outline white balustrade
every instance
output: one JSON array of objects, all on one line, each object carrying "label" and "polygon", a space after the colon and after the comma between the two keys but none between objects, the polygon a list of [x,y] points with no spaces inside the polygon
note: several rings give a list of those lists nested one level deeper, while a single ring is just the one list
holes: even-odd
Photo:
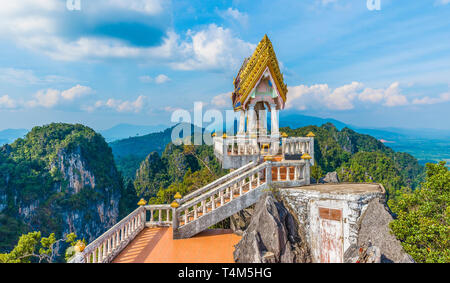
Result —
[{"label": "white balustrade", "polygon": [[[309,184],[309,170],[310,160],[296,160],[295,161],[265,162],[259,165],[251,163],[237,170],[186,196],[178,201],[180,205],[176,210],[167,204],[161,205],[148,205],[139,207],[87,246],[83,252],[74,256],[69,262],[103,263],[112,261],[128,244],[132,240],[146,227],[159,226],[168,226],[173,225],[174,230],[206,215],[236,199],[263,185],[269,185],[273,183],[292,185]],[[286,173],[282,179],[282,172]]]}]

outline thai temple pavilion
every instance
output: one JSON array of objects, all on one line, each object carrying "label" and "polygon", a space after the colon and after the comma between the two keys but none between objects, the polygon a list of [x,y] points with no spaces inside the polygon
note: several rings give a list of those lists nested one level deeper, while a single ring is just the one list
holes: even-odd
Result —
[{"label": "thai temple pavilion", "polygon": [[[271,111],[271,123],[272,127],[271,132],[272,137],[279,137],[278,110],[284,109],[286,101],[287,87],[283,80],[283,76],[280,71],[278,62],[272,45],[266,34],[263,39],[258,45],[252,56],[245,59],[234,81],[234,91],[232,94],[232,104],[235,111],[240,111],[239,129],[238,136],[251,135],[267,136],[268,132],[267,129],[266,110]],[[246,118],[248,122],[246,134],[245,123]]]},{"label": "thai temple pavilion", "polygon": [[[262,156],[273,155],[275,160],[280,160],[282,152],[286,153],[284,158],[288,160],[299,159],[305,153],[309,152],[313,153],[313,136],[312,132],[307,138],[299,139],[284,139],[284,143],[279,138],[286,138],[285,134],[280,135],[279,128],[279,110],[284,109],[287,98],[287,86],[284,82],[272,44],[266,34],[257,47],[252,56],[245,59],[234,81],[234,90],[231,96],[233,110],[240,112],[238,131],[236,137],[214,137],[214,143],[216,155],[222,162],[224,169],[239,168],[251,161],[256,161]],[[270,113],[270,132],[268,128],[268,113]],[[280,143],[283,148],[280,152]],[[306,149],[306,145],[311,148]]]},{"label": "thai temple pavilion", "polygon": [[[78,252],[69,262],[232,262],[234,246],[241,238],[228,230],[215,230],[210,227],[225,219],[258,202],[264,191],[275,187],[280,189],[280,193],[292,200],[293,211],[298,211],[309,229],[307,237],[311,243],[314,262],[343,262],[343,252],[356,241],[358,216],[369,200],[383,193],[383,189],[377,186],[367,187],[360,185],[356,188],[346,185],[339,187],[325,186],[310,186],[310,167],[314,162],[314,133],[309,133],[307,137],[289,137],[284,133],[279,132],[278,111],[284,109],[287,98],[287,87],[284,82],[274,50],[269,38],[265,35],[252,55],[244,61],[234,81],[234,89],[231,99],[233,109],[240,112],[239,128],[235,136],[214,136],[214,153],[226,169],[233,169],[226,175],[184,196],[177,193],[170,204],[149,205],[143,199],[138,203],[139,207],[87,246],[78,248]],[[270,129],[266,124],[270,114]],[[349,215],[354,212],[356,216]]]}]

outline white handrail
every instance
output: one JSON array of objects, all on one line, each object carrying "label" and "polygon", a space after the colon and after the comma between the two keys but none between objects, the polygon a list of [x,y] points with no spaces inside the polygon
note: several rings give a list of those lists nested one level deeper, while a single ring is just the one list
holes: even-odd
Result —
[{"label": "white handrail", "polygon": [[194,198],[215,187],[223,183],[227,180],[236,176],[254,167],[257,164],[254,162],[250,162],[250,163],[216,180],[193,192],[188,194],[178,201],[180,205]]}]

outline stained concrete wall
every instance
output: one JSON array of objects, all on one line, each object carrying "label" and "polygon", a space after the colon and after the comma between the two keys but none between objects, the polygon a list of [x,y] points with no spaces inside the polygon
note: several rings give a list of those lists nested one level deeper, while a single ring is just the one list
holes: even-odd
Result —
[{"label": "stained concrete wall", "polygon": [[[381,185],[367,184],[348,184],[346,189],[331,190],[326,189],[335,186],[346,186],[345,184],[335,185],[308,186],[293,188],[286,188],[280,189],[280,193],[290,210],[295,213],[307,232],[306,237],[311,250],[312,256],[314,262],[320,262],[320,254],[322,250],[319,211],[320,207],[342,210],[343,244],[342,256],[352,244],[357,244],[358,234],[358,220],[367,207],[370,200],[377,198],[384,199],[385,195],[384,189]],[[375,190],[373,186],[379,186],[379,190]]]}]

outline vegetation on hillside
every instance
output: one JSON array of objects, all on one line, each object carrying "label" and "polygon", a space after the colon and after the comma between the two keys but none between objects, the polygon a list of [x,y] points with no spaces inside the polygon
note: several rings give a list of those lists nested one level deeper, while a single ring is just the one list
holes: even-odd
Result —
[{"label": "vegetation on hillside", "polygon": [[141,164],[136,176],[134,183],[136,191],[139,197],[150,199],[150,203],[169,203],[173,200],[173,196],[177,191],[184,195],[191,191],[200,188],[208,183],[225,174],[227,172],[222,169],[220,164],[214,156],[212,147],[206,145],[196,146],[177,146],[171,143],[167,146],[161,157],[155,152],[149,154]]},{"label": "vegetation on hillside", "polygon": [[[55,233],[57,237],[62,237],[62,233],[68,213],[75,210],[82,212],[86,219],[82,220],[84,225],[99,217],[89,213],[90,208],[109,199],[114,195],[120,196],[119,190],[123,190],[122,179],[116,169],[111,149],[101,136],[88,127],[78,124],[53,123],[53,124],[33,128],[24,138],[20,138],[10,145],[0,146],[0,199],[2,200],[0,208],[0,252],[5,252],[12,248],[21,234],[31,231],[39,230],[44,234]],[[90,186],[84,186],[77,192],[72,188],[61,168],[69,168],[69,156],[81,157],[83,165],[95,179],[95,189]],[[82,172],[77,171],[76,166],[72,166],[73,170],[65,174],[73,174],[74,178],[80,180]]]},{"label": "vegetation on hillside", "polygon": [[391,197],[397,195],[397,191],[405,190],[407,188],[415,189],[423,179],[423,167],[419,165],[416,159],[412,156],[406,153],[401,153],[395,152],[376,139],[368,135],[360,134],[348,128],[343,128],[340,132],[333,124],[327,123],[320,127],[314,126],[309,126],[297,129],[285,128],[281,128],[281,131],[285,132],[290,136],[305,136],[310,132],[315,133],[315,147],[314,149],[316,164],[312,170],[312,176],[321,176],[329,172],[337,171],[341,181],[348,182],[378,182],[383,184],[386,188]]},{"label": "vegetation on hillside", "polygon": [[20,236],[18,243],[10,253],[0,254],[0,263],[25,263],[36,262],[40,263],[45,262],[49,263],[54,262],[57,255],[55,252],[55,247],[61,242],[65,242],[73,248],[76,244],[76,235],[73,233],[68,234],[64,237],[57,240],[54,233],[50,234],[49,237],[41,237],[41,232],[37,231]]},{"label": "vegetation on hillside", "polygon": [[389,200],[389,206],[396,215],[396,219],[390,223],[391,230],[401,242],[406,252],[410,254],[416,262],[435,262],[446,263],[450,262],[450,172],[443,161],[438,164],[427,163],[426,168],[426,179],[422,186],[413,192],[404,193],[395,199]]}]

